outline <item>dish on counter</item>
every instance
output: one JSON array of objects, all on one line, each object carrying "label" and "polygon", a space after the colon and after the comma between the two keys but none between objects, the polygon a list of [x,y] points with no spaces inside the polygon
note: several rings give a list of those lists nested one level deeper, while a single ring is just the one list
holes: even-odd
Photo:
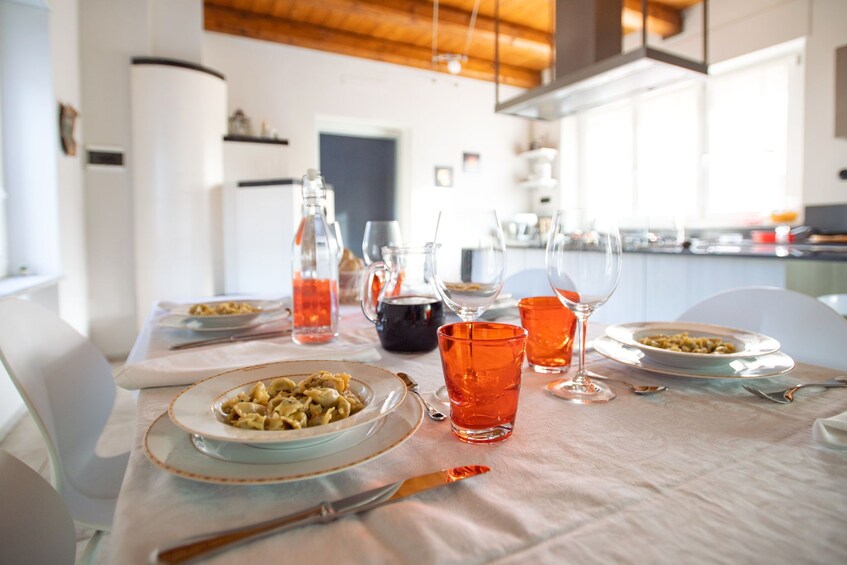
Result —
[{"label": "dish on counter", "polygon": [[[258,453],[268,450],[242,445],[236,450],[243,453],[242,446],[257,459],[250,462],[227,461],[202,453],[192,442],[191,435],[172,422],[167,413],[162,415],[152,423],[145,434],[143,446],[146,457],[154,464],[168,472],[184,478],[203,482],[223,484],[265,484],[289,482],[327,475],[349,469],[380,457],[403,444],[418,430],[423,418],[423,409],[417,399],[409,399],[387,414],[383,420],[376,423],[377,429],[364,439],[356,443],[358,431],[345,432],[336,442],[347,441],[347,433],[352,434],[349,446],[315,458],[300,459],[293,455],[291,459],[280,462],[272,462],[266,459],[272,455]],[[280,458],[287,458],[286,454],[279,454]]]},{"label": "dish on counter", "polygon": [[515,316],[519,316],[518,305],[518,299],[514,298],[511,294],[500,294],[486,311],[478,317],[482,320],[493,320],[502,317],[511,315]]},{"label": "dish on counter", "polygon": [[[390,413],[402,402],[406,394],[406,388],[402,380],[391,372],[368,364],[350,361],[283,361],[236,369],[203,380],[185,389],[171,402],[168,411],[171,420],[185,431],[211,440],[244,443],[271,449],[295,449],[328,441],[339,434],[357,427],[371,424]],[[221,416],[220,405],[228,399],[262,381],[267,383],[275,379],[286,377],[298,382],[319,371],[350,374],[349,388],[365,405],[360,411],[346,418],[318,426],[299,429],[275,430],[242,429],[231,426]]]},{"label": "dish on counter", "polygon": [[283,303],[279,301],[259,300],[223,300],[198,303],[169,304],[164,307],[170,315],[181,318],[189,329],[221,330],[236,327],[241,327],[256,321],[260,316],[273,313],[285,312]]},{"label": "dish on counter", "polygon": [[[647,359],[665,365],[686,368],[714,367],[727,365],[735,360],[766,355],[778,351],[781,345],[776,339],[754,332],[715,325],[685,322],[641,322],[612,325],[606,328],[605,335],[626,346],[640,350]],[[684,333],[695,338],[705,337],[718,339],[722,342],[731,344],[736,351],[721,353],[700,353],[677,351],[644,344],[639,340],[660,334],[673,335]]]},{"label": "dish on counter", "polygon": [[593,344],[596,351],[605,357],[632,367],[659,374],[702,379],[750,379],[771,377],[787,373],[793,369],[795,364],[794,360],[786,354],[778,351],[758,356],[734,359],[723,365],[692,367],[681,367],[663,364],[646,356],[643,350],[626,345],[608,336],[603,336],[594,340]]}]

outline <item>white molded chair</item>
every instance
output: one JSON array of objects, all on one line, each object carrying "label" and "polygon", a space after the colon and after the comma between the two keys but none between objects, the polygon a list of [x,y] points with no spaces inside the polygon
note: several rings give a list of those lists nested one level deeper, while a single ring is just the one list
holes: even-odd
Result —
[{"label": "white molded chair", "polygon": [[0,359],[27,406],[46,442],[51,465],[53,485],[65,501],[72,516],[81,525],[104,531],[110,529],[115,509],[115,505],[128,461],[129,452],[111,457],[101,457],[96,452],[96,445],[114,405],[116,389],[108,361],[87,339],[49,310],[31,301],[16,299],[0,300]]},{"label": "white molded chair", "polygon": [[832,308],[842,316],[847,317],[847,294],[832,294],[819,296],[818,295],[817,299]]},{"label": "white molded chair", "polygon": [[76,535],[73,520],[62,498],[44,478],[24,463],[0,449],[0,498],[2,505],[0,516],[0,561],[11,564],[37,563],[52,564],[74,564],[76,549]]},{"label": "white molded chair", "polygon": [[513,274],[505,279],[502,293],[507,293],[517,299],[535,296],[555,296],[551,286],[545,269],[527,269]]},{"label": "white molded chair", "polygon": [[847,371],[847,321],[832,309],[813,297],[786,289],[765,287],[745,287],[726,291],[705,299],[678,317],[679,321],[715,324],[763,333],[780,341],[782,351],[799,361]]}]

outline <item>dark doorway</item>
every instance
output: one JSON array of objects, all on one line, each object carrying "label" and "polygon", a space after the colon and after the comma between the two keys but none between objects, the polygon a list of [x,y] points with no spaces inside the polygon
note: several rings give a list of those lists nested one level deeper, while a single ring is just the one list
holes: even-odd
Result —
[{"label": "dark doorway", "polygon": [[320,169],[327,183],[333,186],[335,197],[335,217],[341,226],[344,245],[361,257],[365,223],[370,220],[395,220],[396,139],[386,138],[361,137],[320,133]]}]

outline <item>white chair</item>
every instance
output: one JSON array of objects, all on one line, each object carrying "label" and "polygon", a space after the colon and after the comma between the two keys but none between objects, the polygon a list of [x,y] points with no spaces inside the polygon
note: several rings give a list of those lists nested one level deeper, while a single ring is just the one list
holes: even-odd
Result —
[{"label": "white chair", "polygon": [[847,317],[847,294],[830,294],[826,295],[818,296],[817,299],[832,308],[842,316]]},{"label": "white chair", "polygon": [[516,299],[535,296],[555,296],[551,286],[545,269],[527,269],[513,274],[505,279],[502,294],[509,294]]},{"label": "white chair", "polygon": [[116,390],[108,361],[87,339],[46,308],[27,300],[9,299],[0,301],[0,359],[27,406],[46,442],[51,465],[53,485],[65,501],[74,520],[81,525],[105,531],[111,526],[116,500],[128,462],[128,452],[112,457],[101,457],[96,452],[96,444],[110,415],[115,400]]},{"label": "white chair", "polygon": [[51,564],[74,564],[76,549],[76,535],[73,520],[62,498],[44,478],[24,463],[0,449],[0,499],[2,503],[0,514],[0,562],[12,564],[38,563]]},{"label": "white chair", "polygon": [[783,351],[799,361],[847,371],[847,321],[831,308],[811,296],[780,288],[758,287],[748,287],[726,291],[705,299],[678,317],[679,321],[715,324],[763,333],[779,340]]}]

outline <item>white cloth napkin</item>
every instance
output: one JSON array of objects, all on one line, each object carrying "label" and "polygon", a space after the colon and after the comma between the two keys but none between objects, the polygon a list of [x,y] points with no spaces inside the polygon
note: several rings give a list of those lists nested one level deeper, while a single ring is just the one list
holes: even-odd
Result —
[{"label": "white cloth napkin", "polygon": [[842,413],[828,418],[819,418],[814,422],[812,431],[814,439],[819,443],[827,447],[836,448],[847,449],[847,412]]},{"label": "white cloth napkin", "polygon": [[192,384],[200,380],[232,369],[275,361],[312,359],[372,362],[380,360],[380,355],[375,348],[359,345],[341,346],[330,349],[300,346],[293,344],[278,344],[261,341],[252,341],[174,354],[125,365],[118,370],[114,377],[116,385],[125,389],[134,390],[152,387],[186,385]]}]

